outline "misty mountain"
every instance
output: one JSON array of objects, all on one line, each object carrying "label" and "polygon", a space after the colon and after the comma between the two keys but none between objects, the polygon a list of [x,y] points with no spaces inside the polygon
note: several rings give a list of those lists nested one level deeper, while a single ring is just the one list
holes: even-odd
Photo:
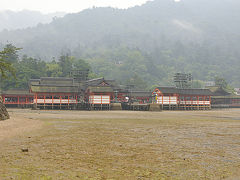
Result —
[{"label": "misty mountain", "polygon": [[54,18],[59,17],[63,17],[65,13],[61,12],[55,13],[43,14],[37,11],[34,11],[24,10],[16,12],[14,11],[7,10],[5,11],[0,11],[0,31],[5,30],[3,29],[10,30],[22,29],[24,28],[33,27],[40,23],[47,24],[45,23],[50,23],[53,19]]},{"label": "misty mountain", "polygon": [[69,54],[81,58],[87,59],[92,66],[94,71],[107,77],[115,78],[124,81],[132,78],[132,74],[149,83],[149,85],[158,84],[169,84],[174,72],[192,72],[195,78],[203,80],[211,80],[216,76],[221,76],[225,78],[235,86],[240,86],[239,78],[240,72],[240,25],[237,20],[240,19],[240,1],[236,0],[181,0],[179,3],[172,0],[157,0],[150,1],[143,5],[123,10],[111,8],[98,8],[88,9],[78,13],[68,14],[61,18],[57,18],[48,24],[38,24],[36,27],[13,31],[4,31],[0,33],[0,42],[3,44],[10,42],[17,46],[23,48],[22,52],[31,56],[43,59],[47,61],[62,54]]}]

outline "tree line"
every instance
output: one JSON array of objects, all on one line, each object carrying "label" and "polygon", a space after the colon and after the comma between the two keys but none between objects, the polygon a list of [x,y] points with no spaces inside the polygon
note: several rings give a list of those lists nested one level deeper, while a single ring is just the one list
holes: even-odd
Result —
[{"label": "tree line", "polygon": [[[5,90],[12,89],[26,89],[28,86],[29,79],[38,79],[41,77],[70,77],[72,71],[76,70],[89,71],[88,78],[90,79],[98,77],[105,77],[109,79],[117,77],[115,80],[120,84],[133,87],[140,90],[150,90],[160,85],[159,81],[161,80],[166,84],[174,87],[173,76],[176,72],[175,69],[167,66],[159,65],[157,63],[153,64],[150,57],[137,49],[130,49],[125,47],[111,51],[106,50],[104,54],[100,53],[94,57],[85,59],[76,58],[67,54],[66,55],[62,55],[57,59],[54,58],[49,62],[24,55],[19,58],[18,52],[22,49],[16,47],[11,44],[7,44],[0,53],[0,61],[1,89]],[[223,77],[215,76],[214,80],[217,86],[232,92],[232,88]],[[194,88],[202,88],[204,85],[203,81],[199,80],[193,80],[191,86]],[[162,79],[167,76],[164,73],[168,74],[168,78]]]},{"label": "tree line", "polygon": [[90,79],[98,76],[93,73],[90,66],[87,62],[82,59],[78,59],[74,57],[67,55],[61,55],[58,60],[53,59],[51,62],[46,62],[40,59],[33,58],[26,55],[19,57],[18,52],[21,48],[17,48],[11,44],[7,44],[1,52],[0,50],[0,63],[1,85],[1,89],[5,90],[12,89],[27,89],[29,80],[32,79],[37,79],[41,77],[70,77],[70,72],[74,70],[90,70],[89,77]]}]

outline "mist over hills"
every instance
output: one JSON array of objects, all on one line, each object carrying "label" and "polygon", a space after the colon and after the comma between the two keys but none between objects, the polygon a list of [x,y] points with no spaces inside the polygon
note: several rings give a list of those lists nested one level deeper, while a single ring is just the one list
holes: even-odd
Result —
[{"label": "mist over hills", "polygon": [[62,54],[69,54],[88,61],[96,73],[124,82],[129,80],[143,82],[149,85],[160,84],[171,84],[172,77],[175,72],[184,72],[193,73],[194,79],[207,80],[213,80],[215,76],[220,76],[226,78],[233,86],[240,86],[239,78],[240,74],[240,25],[238,21],[240,18],[240,1],[236,0],[183,0],[179,2],[175,2],[172,0],[157,0],[150,1],[143,5],[123,10],[111,8],[98,8],[88,9],[78,13],[68,14],[62,18],[57,18],[48,24],[39,24],[35,27],[20,30],[10,31],[4,31],[0,33],[0,42],[2,45],[8,42],[23,48],[22,53],[48,61]]},{"label": "mist over hills", "polygon": [[24,28],[33,27],[40,23],[46,24],[51,22],[53,18],[58,17],[62,17],[66,14],[62,12],[43,14],[37,11],[24,10],[16,12],[14,11],[6,10],[4,11],[0,11],[0,31],[5,30],[3,29],[10,30],[22,29]]}]

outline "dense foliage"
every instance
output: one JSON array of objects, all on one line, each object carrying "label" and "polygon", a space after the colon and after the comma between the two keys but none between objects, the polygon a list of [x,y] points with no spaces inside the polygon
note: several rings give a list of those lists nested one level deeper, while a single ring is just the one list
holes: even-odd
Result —
[{"label": "dense foliage", "polygon": [[0,75],[1,79],[5,79],[7,77],[7,73],[9,73],[15,77],[15,70],[12,64],[12,59],[13,61],[16,57],[17,59],[17,51],[21,49],[19,48],[17,48],[13,46],[10,44],[9,44],[1,51],[0,52]]},{"label": "dense foliage", "polygon": [[[75,69],[80,70],[85,70],[90,69],[89,79],[97,76],[92,73],[90,65],[81,59],[77,59],[73,57],[67,55],[63,55],[57,60],[53,60],[49,62],[46,62],[42,60],[30,57],[25,55],[20,59],[16,51],[20,49],[8,44],[4,49],[4,51],[0,52],[0,55],[7,52],[8,54],[5,59],[4,63],[5,63],[7,68],[4,68],[10,72],[14,72],[14,76],[9,76],[9,73],[5,71],[3,75],[8,76],[8,78],[1,81],[1,88],[5,90],[10,89],[28,89],[28,83],[30,79],[37,79],[41,77],[69,77],[71,71]],[[0,57],[0,71],[2,66]]]},{"label": "dense foliage", "polygon": [[[171,85],[173,75],[177,72],[193,73],[193,78],[201,81],[195,81],[195,86],[200,86],[202,81],[214,81],[216,77],[224,78],[233,86],[240,87],[240,83],[239,79],[240,73],[240,25],[236,19],[240,19],[240,0],[182,0],[176,3],[172,0],[156,0],[150,1],[144,5],[124,10],[109,8],[95,8],[86,10],[79,13],[66,15],[64,18],[57,18],[52,23],[17,31],[5,31],[0,34],[0,41],[3,44],[7,42],[12,42],[19,47],[23,47],[23,53],[33,57],[47,61],[52,61],[53,57],[58,58],[59,54],[69,54],[80,59],[84,59],[91,66],[94,73],[104,76],[107,78],[115,79],[122,83],[134,84],[141,88],[150,87],[158,85]],[[66,75],[58,71],[60,64],[54,62],[47,63],[47,68],[53,70],[43,75],[57,76]],[[38,61],[40,68],[43,61]]]}]

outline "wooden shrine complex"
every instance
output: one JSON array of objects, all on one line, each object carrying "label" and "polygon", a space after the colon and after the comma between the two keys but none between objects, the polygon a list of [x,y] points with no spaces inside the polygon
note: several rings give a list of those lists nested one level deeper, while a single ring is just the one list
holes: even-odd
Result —
[{"label": "wooden shrine complex", "polygon": [[89,80],[83,79],[56,77],[42,77],[44,78],[30,80],[28,89],[24,90],[10,90],[1,92],[4,104],[7,107],[32,108],[37,109],[58,109],[93,110],[108,110],[113,109],[122,110],[149,110],[151,106],[159,107],[159,109],[174,110],[207,110],[213,107],[240,107],[240,96],[235,95],[231,95],[218,88],[200,89],[168,87],[158,87],[151,91],[138,90],[138,91],[121,86],[113,80],[107,80],[103,78],[91,79]]}]

